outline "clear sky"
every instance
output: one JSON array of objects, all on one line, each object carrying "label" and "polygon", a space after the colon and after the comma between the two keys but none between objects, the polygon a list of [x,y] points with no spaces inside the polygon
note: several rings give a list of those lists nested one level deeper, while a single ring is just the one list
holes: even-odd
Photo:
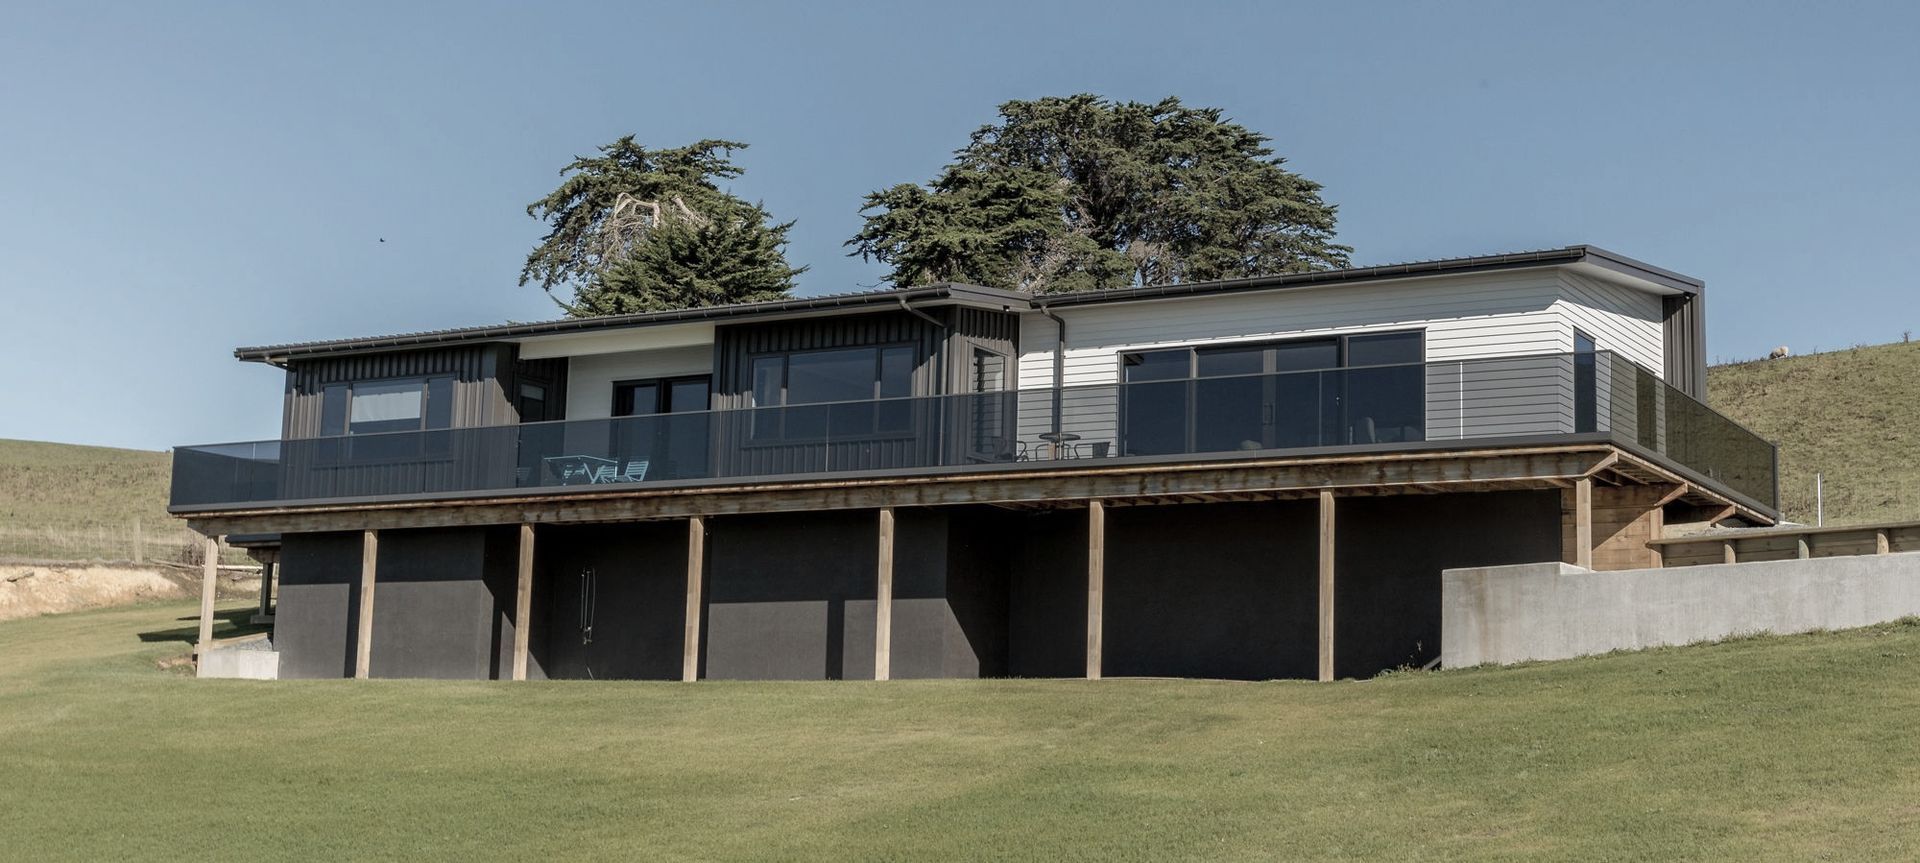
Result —
[{"label": "clear sky", "polygon": [[1340,208],[1339,234],[1363,265],[1592,242],[1708,281],[1711,356],[1717,359],[1896,340],[1920,318],[1920,4],[1532,4],[981,2],[566,4],[5,3],[0,14],[0,436],[150,448],[278,436],[280,372],[232,360],[232,347],[555,317],[537,288],[516,286],[518,267],[543,227],[523,213],[571,156],[630,132],[654,147],[718,136],[750,142],[734,191],[797,223],[788,257],[813,268],[800,281],[803,295],[876,286],[883,269],[843,255],[865,191],[930,177],[1003,100],[1082,92],[1143,101],[1174,94],[1259,130]]}]

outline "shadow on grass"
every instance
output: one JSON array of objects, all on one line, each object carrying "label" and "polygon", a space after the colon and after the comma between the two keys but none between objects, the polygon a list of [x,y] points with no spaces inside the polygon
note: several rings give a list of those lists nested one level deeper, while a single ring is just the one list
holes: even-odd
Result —
[{"label": "shadow on grass", "polygon": [[[253,624],[250,619],[255,612],[254,608],[242,608],[216,612],[215,634],[217,638],[232,638],[271,630],[271,624]],[[199,629],[197,616],[177,618],[182,621],[194,621],[192,626],[143,632],[138,636],[142,642],[156,643],[177,641],[191,646],[198,639]]]}]

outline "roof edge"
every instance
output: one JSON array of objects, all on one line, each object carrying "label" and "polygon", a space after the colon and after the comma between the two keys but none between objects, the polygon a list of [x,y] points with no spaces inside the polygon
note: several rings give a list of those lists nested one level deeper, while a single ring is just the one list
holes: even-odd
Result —
[{"label": "roof edge", "polygon": [[241,361],[275,363],[289,359],[424,347],[442,344],[486,341],[674,323],[753,317],[876,305],[893,305],[910,300],[945,299],[976,305],[1030,306],[1031,294],[960,283],[941,283],[912,288],[762,302],[528,323],[490,325],[407,334],[235,348],[234,356]]}]

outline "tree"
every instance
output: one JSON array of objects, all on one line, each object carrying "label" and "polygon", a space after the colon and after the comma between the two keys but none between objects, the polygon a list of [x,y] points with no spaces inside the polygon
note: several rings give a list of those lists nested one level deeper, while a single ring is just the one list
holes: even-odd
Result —
[{"label": "tree", "polygon": [[997,124],[982,127],[929,185],[904,184],[866,196],[864,229],[846,244],[860,257],[892,266],[889,280],[898,287],[952,279],[1045,292],[1089,290],[1346,267],[1351,248],[1333,242],[1336,208],[1320,199],[1320,185],[1284,169],[1265,136],[1223,119],[1219,108],[1188,108],[1172,97],[1153,103],[1117,103],[1083,94],[1004,103]]},{"label": "tree", "polygon": [[765,209],[722,190],[715,181],[737,178],[743,173],[728,157],[745,143],[706,139],[685,147],[648,151],[629,135],[599,149],[599,156],[579,156],[563,169],[560,187],[527,207],[528,215],[549,223],[550,231],[528,255],[519,284],[535,283],[552,296],[557,288],[571,288],[572,302],[553,297],[569,315],[580,317],[759,301],[787,296],[804,267],[789,267],[783,253],[792,222],[774,223]]}]

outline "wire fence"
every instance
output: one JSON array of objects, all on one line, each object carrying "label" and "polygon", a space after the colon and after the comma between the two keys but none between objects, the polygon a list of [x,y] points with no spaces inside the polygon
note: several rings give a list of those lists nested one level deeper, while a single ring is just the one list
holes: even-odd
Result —
[{"label": "wire fence", "polygon": [[[97,521],[37,523],[0,522],[0,561],[48,563],[115,562],[149,565],[174,565],[197,566],[203,563],[204,538],[172,519],[157,523],[141,519],[122,521]],[[221,545],[220,562],[224,564],[243,564],[251,562],[244,550]]]}]

